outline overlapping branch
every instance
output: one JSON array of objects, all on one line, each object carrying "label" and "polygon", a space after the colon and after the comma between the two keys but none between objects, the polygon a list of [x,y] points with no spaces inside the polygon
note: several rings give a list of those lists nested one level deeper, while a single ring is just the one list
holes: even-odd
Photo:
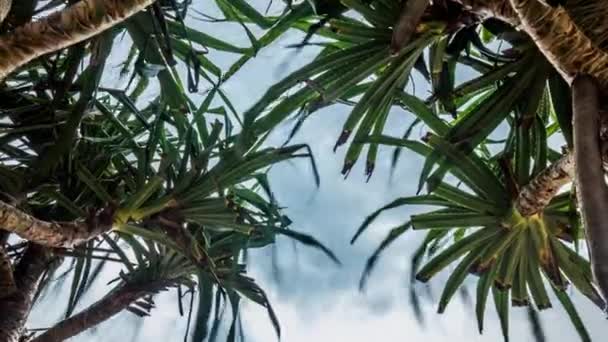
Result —
[{"label": "overlapping branch", "polygon": [[152,4],[156,0],[82,0],[77,3],[37,21],[28,23],[12,31],[0,36],[0,80],[4,79],[12,72],[36,58],[49,53],[60,50],[88,39],[121,22]]},{"label": "overlapping branch", "polygon": [[571,182],[574,178],[574,157],[571,153],[567,153],[533,178],[527,185],[522,188],[515,203],[515,207],[522,216],[530,216],[542,211],[549,203],[561,188],[563,186]]},{"label": "overlapping branch", "polygon": [[145,296],[156,292],[161,288],[169,284],[164,279],[147,283],[143,285],[129,285],[127,284],[120,286],[100,300],[81,312],[57,324],[41,335],[35,338],[32,342],[60,342],[77,335],[103,322],[126,309],[135,302]]},{"label": "overlapping branch", "polygon": [[[602,89],[608,89],[608,53],[602,49],[579,27],[564,7],[553,7],[542,4],[537,0],[509,0],[519,17],[522,27],[534,40],[536,44],[546,57],[568,82],[571,82],[576,74],[587,74],[595,78]],[[602,16],[601,12],[593,15]]]},{"label": "overlapping branch", "polygon": [[16,234],[24,239],[44,246],[53,247],[71,248],[89,240],[105,232],[109,231],[112,227],[114,212],[113,208],[107,208],[99,211],[89,218],[66,222],[49,222],[38,219],[0,200],[0,227],[5,230]]}]

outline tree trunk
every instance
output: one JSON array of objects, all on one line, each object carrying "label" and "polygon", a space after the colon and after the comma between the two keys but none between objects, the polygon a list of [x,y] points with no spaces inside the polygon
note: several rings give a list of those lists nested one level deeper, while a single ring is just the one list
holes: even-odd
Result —
[{"label": "tree trunk", "polygon": [[[561,6],[556,8],[544,5],[536,0],[509,0],[518,15],[523,28],[534,40],[541,51],[566,80],[570,83],[577,74],[587,74],[596,79],[601,89],[608,90],[608,53],[600,48],[597,43],[588,37],[583,30],[579,28],[567,10]],[[592,14],[605,21],[602,12]],[[607,8],[605,1],[603,6]]]},{"label": "tree trunk", "polygon": [[22,336],[25,324],[29,315],[40,281],[51,259],[51,255],[46,248],[34,244],[30,244],[16,268],[14,273],[17,291],[11,295],[0,300],[0,341],[5,342],[18,342]]},{"label": "tree trunk", "polygon": [[394,55],[398,54],[410,41],[425,11],[429,4],[430,0],[402,0],[402,8],[400,16],[393,30],[391,42],[391,53]]},{"label": "tree trunk", "polygon": [[583,220],[585,227],[591,264],[594,276],[604,299],[608,299],[608,188],[605,183],[599,137],[599,92],[593,79],[588,76],[577,76],[572,83],[573,99],[574,133],[574,140],[576,171],[576,178],[578,189],[578,196]]},{"label": "tree trunk", "polygon": [[0,23],[2,23],[5,19],[10,11],[12,3],[12,0],[0,0]]},{"label": "tree trunk", "polygon": [[137,300],[156,291],[164,286],[163,281],[158,281],[139,286],[122,285],[88,308],[81,312],[57,324],[39,336],[32,340],[32,342],[60,342],[77,335],[103,322],[126,309]]},{"label": "tree trunk", "polygon": [[521,215],[527,217],[540,212],[545,208],[557,193],[561,187],[571,182],[574,177],[574,158],[571,153],[567,153],[540,173],[534,177],[535,178],[522,188],[515,203],[515,207]]},{"label": "tree trunk", "polygon": [[10,73],[34,59],[45,54],[63,49],[67,47],[90,38],[121,22],[152,4],[156,0],[81,0],[81,1],[36,22],[30,22],[0,37],[0,80],[4,79]]},{"label": "tree trunk", "polygon": [[102,210],[92,217],[85,220],[79,220],[68,222],[48,222],[39,220],[0,200],[0,227],[5,230],[14,233],[27,240],[42,245],[50,247],[55,247],[70,248],[87,241],[105,232],[109,231],[112,227],[114,210],[110,208]]},{"label": "tree trunk", "polygon": [[17,290],[14,278],[13,273],[12,265],[9,257],[5,251],[3,244],[0,244],[0,300],[3,298],[13,294]]}]

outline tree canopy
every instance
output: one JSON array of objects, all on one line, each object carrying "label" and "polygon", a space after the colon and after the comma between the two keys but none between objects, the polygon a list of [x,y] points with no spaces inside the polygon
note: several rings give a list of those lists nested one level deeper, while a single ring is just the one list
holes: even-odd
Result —
[{"label": "tree canopy", "polygon": [[[475,314],[482,333],[487,304],[495,303],[505,340],[509,339],[509,307],[528,307],[531,321],[538,323],[537,312],[561,305],[583,342],[591,339],[570,297],[569,287],[582,294],[604,314],[608,289],[607,191],[604,181],[606,128],[602,96],[608,86],[604,14],[608,8],[599,2],[520,0],[284,0],[279,13],[265,12],[244,0],[138,0],[0,1],[0,161],[0,313],[0,340],[60,341],[75,336],[126,309],[139,316],[154,315],[154,295],[162,291],[177,291],[179,311],[189,310],[186,337],[193,341],[215,341],[221,320],[229,319],[228,341],[236,341],[242,333],[238,309],[243,298],[264,306],[279,337],[280,323],[264,291],[247,273],[247,251],[272,245],[279,234],[316,249],[338,264],[337,256],[314,237],[295,231],[273,194],[267,171],[275,164],[296,159],[309,163],[319,186],[314,157],[306,144],[291,144],[304,122],[325,107],[337,105],[349,112],[333,149],[346,149],[342,175],[361,169],[367,178],[374,176],[380,149],[393,148],[391,169],[400,168],[402,149],[411,150],[426,160],[417,180],[417,193],[405,194],[369,215],[350,240],[354,244],[382,212],[398,207],[423,205],[425,209],[393,228],[367,262],[359,285],[365,287],[381,253],[395,241],[420,230],[426,235],[411,261],[411,282],[427,282],[443,270],[450,269],[437,308],[441,314],[468,277],[476,277]],[[306,39],[292,47],[297,52],[313,44],[321,50],[314,59],[270,87],[247,111],[239,112],[221,87],[261,51],[291,30],[300,30]],[[65,319],[43,331],[27,331],[27,318],[40,295],[58,280],[68,289]],[[243,47],[195,28],[193,17],[212,23],[233,22],[250,44]],[[105,267],[116,269],[116,277],[102,299],[78,313],[75,308]],[[400,136],[387,135],[387,121],[396,112],[407,112],[413,120]],[[284,144],[272,147],[267,141],[270,132],[291,122]],[[208,55],[211,50],[239,56],[227,69]],[[414,78],[432,89],[426,97],[412,91]],[[122,64],[120,75],[108,75],[109,62]],[[108,87],[108,76],[120,79],[120,87]],[[464,70],[475,76],[461,82],[457,76]],[[205,13],[212,5],[221,16]],[[223,317],[224,307],[230,307],[231,318]],[[426,133],[417,137],[413,128],[422,128]]]}]

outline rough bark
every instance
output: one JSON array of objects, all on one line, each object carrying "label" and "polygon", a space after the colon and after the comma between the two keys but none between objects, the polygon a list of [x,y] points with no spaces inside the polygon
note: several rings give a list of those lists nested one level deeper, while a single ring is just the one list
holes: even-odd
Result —
[{"label": "rough bark", "polygon": [[152,4],[155,0],[82,0],[75,4],[52,14],[36,22],[30,22],[0,37],[0,80],[4,79],[9,74],[21,66],[42,55],[62,49],[90,38],[121,22]]},{"label": "rough bark", "polygon": [[10,259],[2,245],[0,245],[0,300],[3,298],[13,294],[17,290],[14,278],[13,273],[12,265]]},{"label": "rough bark", "polygon": [[534,177],[535,178],[522,188],[515,203],[515,207],[521,215],[528,217],[542,211],[557,193],[561,187],[571,182],[574,177],[574,158],[571,153],[567,153],[540,173]]},{"label": "rough bark", "polygon": [[402,0],[402,8],[400,16],[393,30],[391,45],[391,53],[394,55],[398,54],[401,50],[404,47],[409,43],[426,9],[429,4],[430,0]]},{"label": "rough bark", "polygon": [[519,25],[519,19],[516,12],[512,8],[508,0],[454,0],[463,4],[466,9],[468,9],[477,14],[483,19],[493,17],[515,26]]},{"label": "rough bark", "polygon": [[140,286],[124,285],[119,287],[91,306],[83,311],[57,324],[39,336],[32,340],[32,342],[56,342],[63,341],[79,334],[103,322],[126,309],[137,300],[156,291],[165,285],[163,281],[157,281]]},{"label": "rough bark", "polygon": [[[600,48],[590,37],[586,35],[584,30],[580,29],[567,10],[563,7],[556,7],[546,6],[535,0],[509,0],[517,13],[523,29],[529,34],[546,57],[567,81],[571,82],[577,74],[587,74],[596,79],[601,89],[608,90],[608,53]],[[604,18],[601,13],[597,13],[598,18]]]},{"label": "rough bark", "polygon": [[109,208],[100,211],[87,220],[83,219],[67,222],[49,222],[40,220],[0,200],[0,227],[5,230],[16,234],[24,239],[44,246],[55,247],[70,248],[87,241],[105,232],[109,231],[112,227],[114,210]]},{"label": "rough bark", "polygon": [[10,11],[12,3],[12,0],[0,0],[0,23],[2,23],[5,19]]},{"label": "rough bark", "polygon": [[34,244],[30,244],[16,268],[14,274],[18,291],[0,301],[0,341],[5,342],[18,342],[22,336],[25,324],[29,315],[40,281],[51,259],[51,255],[46,248]]},{"label": "rough bark", "polygon": [[608,188],[605,183],[603,170],[599,136],[600,128],[598,89],[593,79],[588,76],[578,76],[572,81],[574,127],[574,142],[578,198],[586,233],[591,265],[594,276],[604,299],[608,299]]},{"label": "rough bark", "polygon": [[608,8],[605,1],[575,0],[561,0],[563,8],[567,11],[571,19],[584,34],[591,39],[596,46],[605,51],[608,49],[608,23],[606,20],[606,16],[608,16]]}]

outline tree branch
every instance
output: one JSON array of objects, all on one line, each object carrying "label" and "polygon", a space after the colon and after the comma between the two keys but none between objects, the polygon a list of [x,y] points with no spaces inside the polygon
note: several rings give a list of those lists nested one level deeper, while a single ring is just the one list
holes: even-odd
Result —
[{"label": "tree branch", "polygon": [[0,227],[5,230],[14,233],[27,240],[44,246],[55,247],[70,248],[87,241],[97,236],[110,230],[112,227],[114,212],[113,208],[107,208],[100,211],[90,218],[86,220],[78,220],[67,222],[50,222],[39,220],[32,216],[0,200]]},{"label": "tree branch", "polygon": [[77,335],[103,322],[126,309],[137,300],[145,296],[156,292],[160,289],[168,285],[166,280],[160,280],[148,283],[144,285],[132,285],[126,284],[118,287],[103,298],[83,311],[57,324],[39,336],[32,340],[32,342],[60,342]]},{"label": "tree branch", "polygon": [[537,175],[525,186],[521,190],[515,203],[515,207],[522,216],[530,216],[542,211],[549,203],[557,193],[561,187],[571,182],[574,177],[574,158],[571,153],[567,153],[559,159]]},{"label": "tree branch", "polygon": [[155,0],[82,0],[75,4],[35,22],[31,22],[17,28],[11,32],[0,36],[0,80],[6,78],[10,73],[34,59],[48,53],[60,50],[90,38],[121,22],[152,4]]},{"label": "tree branch", "polygon": [[429,4],[430,0],[402,0],[402,8],[400,16],[393,30],[390,49],[392,54],[395,55],[399,53],[403,47],[405,47],[410,41],[426,9]]},{"label": "tree branch", "polygon": [[13,273],[12,265],[10,259],[5,250],[3,245],[0,245],[0,299],[4,298],[13,294],[17,290],[14,278]]},{"label": "tree branch", "polygon": [[7,342],[18,342],[23,334],[23,329],[28,317],[42,276],[46,270],[51,259],[51,255],[47,249],[41,246],[33,244],[29,244],[27,249],[17,266],[14,273],[15,281],[18,291],[7,297],[3,298],[0,302],[0,341]]},{"label": "tree branch", "polygon": [[608,188],[605,183],[599,138],[600,128],[598,89],[593,78],[586,76],[578,76],[572,81],[574,127],[574,141],[576,168],[576,180],[578,188],[578,199],[580,204],[583,221],[585,225],[588,246],[590,254],[590,260],[594,276],[604,299],[608,299]]},{"label": "tree branch", "polygon": [[[534,40],[536,44],[546,57],[560,73],[566,81],[571,82],[576,74],[587,74],[595,78],[599,84],[601,89],[608,89],[608,53],[597,46],[576,24],[566,9],[560,6],[556,8],[542,4],[537,0],[509,0],[517,13],[523,28]],[[603,13],[593,13],[593,15],[601,17]]]}]

